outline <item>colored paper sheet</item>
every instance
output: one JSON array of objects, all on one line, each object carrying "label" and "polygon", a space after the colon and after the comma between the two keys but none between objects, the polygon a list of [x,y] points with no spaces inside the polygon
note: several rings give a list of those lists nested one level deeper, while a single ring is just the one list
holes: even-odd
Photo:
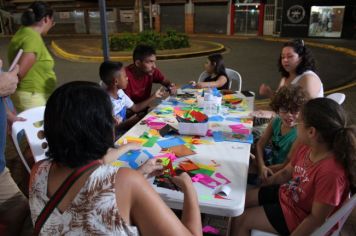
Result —
[{"label": "colored paper sheet", "polygon": [[233,117],[228,117],[224,118],[228,121],[237,122],[241,123],[239,122],[241,122],[241,118]]},{"label": "colored paper sheet", "polygon": [[191,173],[196,174],[202,174],[206,175],[211,176],[214,174],[214,171],[206,169],[199,169],[191,171],[190,170]]},{"label": "colored paper sheet", "polygon": [[118,158],[120,161],[124,161],[128,163],[128,164],[132,169],[136,169],[140,166],[146,161],[151,158],[153,158],[153,155],[146,150],[132,150],[130,151],[125,153]]},{"label": "colored paper sheet", "polygon": [[202,169],[206,169],[209,170],[214,171],[216,170],[216,166],[213,164],[208,165],[200,163],[196,163],[197,166]]},{"label": "colored paper sheet", "polygon": [[164,122],[160,122],[150,121],[152,122],[148,122],[147,125],[152,129],[160,130],[162,128],[167,124]]},{"label": "colored paper sheet", "polygon": [[118,141],[118,142],[120,145],[123,144],[125,139],[126,139],[127,143],[132,143],[132,142],[136,143],[141,144],[145,143],[147,140],[148,139],[135,137],[129,136],[125,136],[127,137],[120,138]]},{"label": "colored paper sheet", "polygon": [[174,153],[177,157],[180,157],[192,155],[196,154],[196,153],[184,145],[177,145],[179,146],[174,146],[169,148],[170,151]]},{"label": "colored paper sheet", "polygon": [[215,173],[215,177],[220,179],[225,180],[225,183],[222,184],[228,184],[232,182],[226,177],[222,174],[220,173]]},{"label": "colored paper sheet", "polygon": [[143,145],[145,147],[153,147],[155,143],[156,143],[159,138],[159,137],[154,136],[154,137],[149,138]]},{"label": "colored paper sheet", "polygon": [[207,225],[205,226],[204,226],[202,230],[204,234],[205,233],[213,234],[217,235],[219,234],[219,230],[211,226]]},{"label": "colored paper sheet", "polygon": [[208,201],[209,200],[213,200],[213,197],[210,195],[200,195],[198,196],[199,200]]},{"label": "colored paper sheet", "polygon": [[194,170],[198,170],[199,168],[196,164],[189,160],[181,162],[180,161],[179,167],[185,171],[189,172]]},{"label": "colored paper sheet", "polygon": [[253,143],[253,135],[251,134],[247,135],[241,134],[233,133],[218,131],[213,131],[213,137],[215,142],[229,141],[234,142],[251,143],[249,144]]},{"label": "colored paper sheet", "polygon": [[216,194],[215,193],[214,198],[219,199],[227,200],[231,200],[231,199],[224,197],[218,194]]},{"label": "colored paper sheet", "polygon": [[160,135],[158,131],[154,129],[150,129],[148,132],[151,136],[155,136],[159,137]]},{"label": "colored paper sheet", "polygon": [[232,130],[235,133],[249,135],[251,133],[251,129],[245,127],[244,125],[240,124],[235,124],[233,125],[229,125],[229,126]]},{"label": "colored paper sheet", "polygon": [[183,140],[178,137],[173,137],[175,138],[171,138],[157,141],[158,145],[162,148],[169,148],[175,146],[181,145],[185,143]]},{"label": "colored paper sheet", "polygon": [[130,151],[125,153],[119,157],[119,160],[128,162],[131,168],[136,169],[139,167],[137,163],[136,164],[136,160],[139,156],[141,152],[140,150],[132,150]]},{"label": "colored paper sheet", "polygon": [[203,174],[196,174],[192,179],[193,182],[199,182],[204,185],[210,188],[215,188],[221,184],[220,182],[207,175]]},{"label": "colored paper sheet", "polygon": [[209,117],[209,120],[207,121],[212,122],[220,122],[224,121],[224,117],[223,117],[219,115],[217,115]]}]

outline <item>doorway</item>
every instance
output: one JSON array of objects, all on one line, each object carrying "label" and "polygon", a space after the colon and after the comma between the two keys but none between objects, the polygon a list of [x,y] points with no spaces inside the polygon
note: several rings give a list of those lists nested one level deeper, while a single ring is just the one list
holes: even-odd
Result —
[{"label": "doorway", "polygon": [[234,28],[234,30],[235,34],[250,35],[256,35],[258,34],[259,16],[259,3],[248,3],[246,4],[236,4],[235,7]]}]

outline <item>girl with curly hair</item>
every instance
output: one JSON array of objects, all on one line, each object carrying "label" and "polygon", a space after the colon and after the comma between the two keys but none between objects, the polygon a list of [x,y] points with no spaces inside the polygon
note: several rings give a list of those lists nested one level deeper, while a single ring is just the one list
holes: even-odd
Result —
[{"label": "girl with curly hair", "polygon": [[[310,51],[304,44],[304,40],[297,39],[284,43],[280,57],[278,61],[279,71],[281,72],[282,78],[280,82],[277,90],[283,86],[288,86],[292,84],[296,84],[301,86],[305,90],[307,94],[310,98],[323,97],[324,95],[323,85],[319,77],[315,72],[315,61],[312,56]],[[270,87],[266,84],[262,84],[259,89],[259,93],[263,96],[271,97],[275,94]]]}]

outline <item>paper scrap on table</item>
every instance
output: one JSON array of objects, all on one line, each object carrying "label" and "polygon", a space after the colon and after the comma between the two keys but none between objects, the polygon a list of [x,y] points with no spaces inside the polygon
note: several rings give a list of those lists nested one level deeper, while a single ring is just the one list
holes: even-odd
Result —
[{"label": "paper scrap on table", "polygon": [[187,161],[183,161],[179,163],[179,167],[185,171],[189,172],[195,170],[199,169],[199,168],[195,163],[190,160],[185,160]]},{"label": "paper scrap on table", "polygon": [[116,142],[120,145],[124,144],[124,140],[126,139],[127,143],[136,143],[141,144],[141,145],[147,141],[147,139],[143,138],[134,137],[130,136],[126,136],[121,138]]},{"label": "paper scrap on table", "polygon": [[205,233],[214,234],[218,235],[219,234],[219,230],[211,226],[207,225],[205,226],[204,226],[202,230],[204,234]]},{"label": "paper scrap on table", "polygon": [[182,139],[178,137],[173,137],[175,138],[171,138],[157,141],[158,145],[162,148],[169,148],[171,147],[181,145],[186,143],[182,140]]},{"label": "paper scrap on table", "polygon": [[183,144],[184,145],[173,146],[167,149],[174,153],[177,157],[180,157],[192,155],[196,154],[197,153],[191,150],[191,149],[187,147]]},{"label": "paper scrap on table", "polygon": [[215,173],[215,177],[221,179],[225,180],[225,183],[223,184],[228,184],[232,182],[226,177],[222,174],[220,173]]},{"label": "paper scrap on table", "polygon": [[210,122],[220,122],[224,121],[224,117],[223,117],[219,115],[214,115],[216,116],[210,116],[208,120]]},{"label": "paper scrap on table", "polygon": [[243,124],[236,124],[232,125],[229,125],[229,126],[234,133],[242,134],[246,134],[247,135],[251,133],[251,129],[250,128],[246,128]]},{"label": "paper scrap on table", "polygon": [[128,162],[129,166],[133,169],[136,169],[144,163],[144,162],[153,157],[152,153],[151,155],[147,150],[140,151],[142,150],[132,150],[125,153],[118,158],[121,162],[122,161]]},{"label": "paper scrap on table", "polygon": [[167,124],[164,122],[159,122],[151,121],[147,123],[148,127],[150,127],[152,129],[160,130],[162,128]]},{"label": "paper scrap on table", "polygon": [[143,145],[145,147],[153,147],[155,143],[156,143],[159,138],[159,137],[154,136],[154,137],[149,138]]},{"label": "paper scrap on table", "polygon": [[219,195],[223,197],[225,197],[229,196],[229,195],[231,191],[231,187],[227,185],[219,185],[221,186],[217,186],[214,191],[213,193]]},{"label": "paper scrap on table", "polygon": [[199,200],[208,201],[209,200],[213,200],[213,197],[210,195],[200,195],[198,196]]},{"label": "paper scrap on table", "polygon": [[247,135],[243,134],[234,133],[219,131],[213,131],[213,137],[215,142],[221,142],[226,141],[237,142],[248,143],[252,144],[253,142],[253,135],[251,134]]},{"label": "paper scrap on table", "polygon": [[206,186],[210,188],[215,188],[221,184],[220,182],[207,175],[203,174],[196,174],[192,179],[193,182],[199,182]]}]

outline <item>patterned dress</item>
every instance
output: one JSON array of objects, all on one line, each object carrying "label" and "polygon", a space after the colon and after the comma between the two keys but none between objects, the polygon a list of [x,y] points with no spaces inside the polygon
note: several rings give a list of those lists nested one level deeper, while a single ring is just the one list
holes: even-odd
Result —
[{"label": "patterned dress", "polygon": [[[43,226],[40,233],[42,235],[132,235],[139,235],[137,227],[127,225],[121,217],[116,203],[115,186],[115,174],[119,168],[108,165],[102,165],[95,169],[91,174],[68,208],[62,214],[56,207]],[[52,162],[47,160],[39,165],[33,183],[30,187],[30,196],[29,201],[32,219],[34,224],[41,211],[49,200],[47,196],[47,185],[48,175]]]}]

